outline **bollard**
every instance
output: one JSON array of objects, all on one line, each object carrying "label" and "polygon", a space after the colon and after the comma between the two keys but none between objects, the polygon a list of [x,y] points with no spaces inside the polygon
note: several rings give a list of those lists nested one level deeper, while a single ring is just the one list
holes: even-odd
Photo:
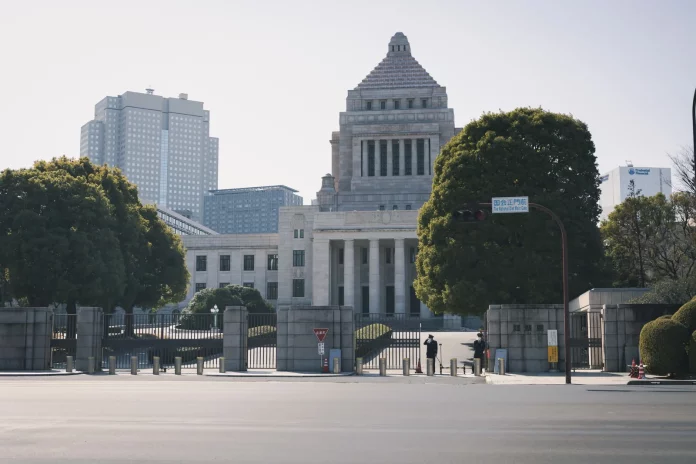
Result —
[{"label": "bollard", "polygon": [[505,375],[505,362],[504,358],[497,358],[498,366],[498,374],[501,375]]},{"label": "bollard", "polygon": [[180,357],[175,357],[174,362],[175,360],[175,375],[181,375],[182,362],[182,358]]},{"label": "bollard", "polygon": [[225,359],[224,357],[220,357],[219,360],[219,373],[224,373],[226,372]]},{"label": "bollard", "polygon": [[380,358],[379,361],[379,375],[382,376],[386,376],[386,359],[384,358]]},{"label": "bollard", "polygon": [[203,375],[204,358],[200,357],[197,357],[197,375]]},{"label": "bollard", "polygon": [[410,359],[408,358],[404,358],[403,361],[403,376],[409,376],[410,374]]},{"label": "bollard", "polygon": [[110,356],[109,359],[109,375],[115,375],[116,371],[116,357],[114,356]]},{"label": "bollard", "polygon": [[452,358],[450,361],[450,375],[453,376],[457,376],[457,360],[456,358]]},{"label": "bollard", "polygon": [[341,372],[341,359],[337,357],[334,357],[333,360],[333,373],[336,374],[340,374]]},{"label": "bollard", "polygon": [[95,370],[95,358],[93,357],[88,357],[88,374],[94,374]]},{"label": "bollard", "polygon": [[160,367],[160,357],[153,357],[153,375],[159,375]]},{"label": "bollard", "polygon": [[71,373],[73,372],[74,366],[73,356],[67,356],[66,359],[66,372]]},{"label": "bollard", "polygon": [[356,358],[356,375],[363,375],[363,358]]},{"label": "bollard", "polygon": [[434,376],[435,372],[435,359],[433,358],[427,358],[426,369],[426,375],[429,376]]},{"label": "bollard", "polygon": [[481,370],[481,359],[479,358],[475,358],[474,361],[473,371],[474,376],[481,376],[482,371]]},{"label": "bollard", "polygon": [[131,359],[131,375],[137,375],[138,367],[138,357],[136,356],[132,356]]}]

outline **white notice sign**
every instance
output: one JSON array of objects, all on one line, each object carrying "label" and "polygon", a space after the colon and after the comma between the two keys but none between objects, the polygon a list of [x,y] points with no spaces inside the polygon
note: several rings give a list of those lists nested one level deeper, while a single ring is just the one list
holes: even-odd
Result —
[{"label": "white notice sign", "polygon": [[318,354],[323,356],[325,353],[325,346],[323,342],[319,342],[321,343],[318,343]]},{"label": "white notice sign", "polygon": [[529,206],[528,197],[500,197],[498,198],[492,198],[492,213],[529,213]]},{"label": "white notice sign", "polygon": [[548,346],[558,346],[558,341],[557,330],[548,330]]}]

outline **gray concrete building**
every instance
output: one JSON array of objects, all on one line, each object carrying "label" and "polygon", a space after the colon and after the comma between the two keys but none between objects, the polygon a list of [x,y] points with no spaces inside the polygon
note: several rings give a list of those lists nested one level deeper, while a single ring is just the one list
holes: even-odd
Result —
[{"label": "gray concrete building", "polygon": [[203,224],[221,234],[262,234],[278,232],[279,208],[283,206],[303,206],[303,200],[294,189],[281,185],[217,190],[210,191],[204,198],[204,209]]},{"label": "gray concrete building", "polygon": [[147,93],[130,92],[114,97],[108,96],[96,104],[94,119],[85,124],[81,130],[80,156],[85,156],[94,162],[120,168],[129,180],[138,186],[139,196],[200,222],[203,215],[203,199],[205,192],[218,188],[218,139],[209,135],[210,115],[202,102],[189,100],[187,94],[180,94],[178,98],[166,98],[154,94],[153,89],[147,89]]}]

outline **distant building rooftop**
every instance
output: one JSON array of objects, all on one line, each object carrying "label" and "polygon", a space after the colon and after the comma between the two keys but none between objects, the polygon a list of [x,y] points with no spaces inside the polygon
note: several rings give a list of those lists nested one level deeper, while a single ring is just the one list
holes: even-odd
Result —
[{"label": "distant building rooftop", "polygon": [[263,186],[240,188],[212,190],[208,192],[209,195],[226,194],[234,194],[243,193],[258,192],[276,190],[285,190],[293,193],[297,193],[298,191],[289,187],[282,185],[275,185],[273,186]]}]

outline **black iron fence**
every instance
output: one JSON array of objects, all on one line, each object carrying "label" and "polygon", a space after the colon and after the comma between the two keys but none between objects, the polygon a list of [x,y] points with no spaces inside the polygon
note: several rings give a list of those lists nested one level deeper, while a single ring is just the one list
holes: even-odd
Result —
[{"label": "black iron fence", "polygon": [[575,369],[601,368],[603,364],[601,314],[600,312],[579,312],[571,314],[570,327],[571,328],[570,335],[571,367]]},{"label": "black iron fence", "polygon": [[247,347],[248,345],[247,364],[248,369],[276,369],[277,331],[277,313],[264,313],[262,314],[247,314],[248,332]]},{"label": "black iron fence", "polygon": [[387,369],[401,369],[404,357],[410,359],[412,368],[415,368],[420,359],[421,337],[421,317],[407,314],[355,314],[355,340],[356,358],[362,358],[364,367],[371,369],[379,369],[379,358],[386,358]]},{"label": "black iron fence", "polygon": [[76,353],[77,317],[75,314],[54,314],[52,335],[50,344],[51,346],[51,364],[52,368],[63,369],[66,367],[66,360],[67,356],[71,356],[75,359]]},{"label": "black iron fence", "polygon": [[217,368],[223,351],[223,313],[217,314],[187,314],[177,317],[167,314],[153,314],[146,317],[130,314],[105,316],[105,332],[102,343],[103,365],[108,367],[109,357],[116,357],[116,369],[130,369],[132,357],[138,357],[138,367],[143,369],[152,367],[154,357],[159,357],[162,368],[173,367],[175,357],[181,357],[183,367],[196,367],[197,357],[203,357],[205,368]]}]

